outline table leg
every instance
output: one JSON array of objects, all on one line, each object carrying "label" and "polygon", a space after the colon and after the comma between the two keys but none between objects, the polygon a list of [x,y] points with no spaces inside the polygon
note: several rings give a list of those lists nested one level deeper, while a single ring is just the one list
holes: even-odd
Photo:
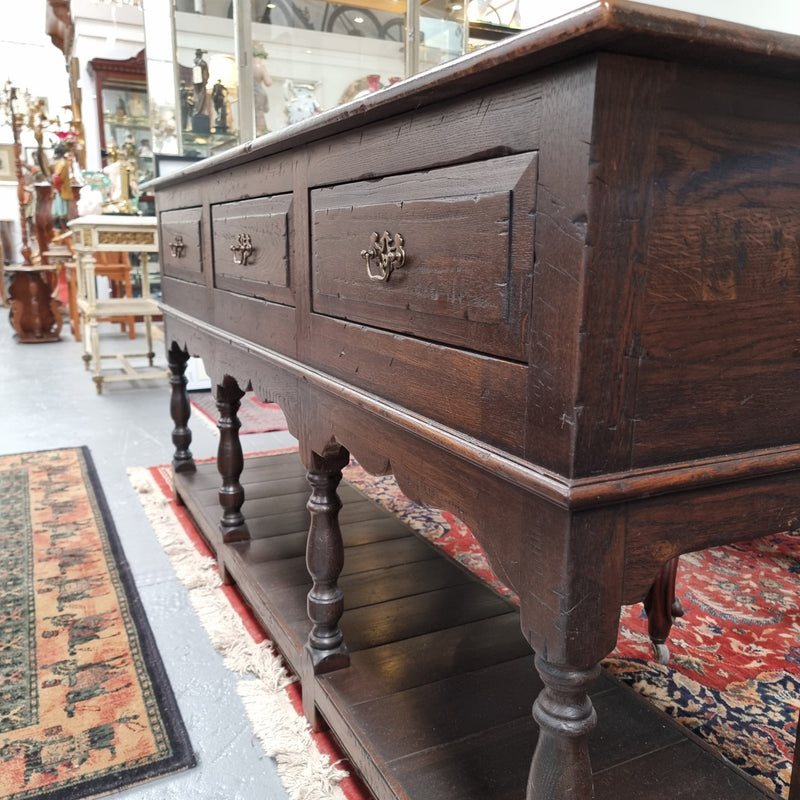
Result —
[{"label": "table leg", "polygon": [[187,388],[188,383],[185,373],[190,356],[187,349],[181,349],[175,341],[168,352],[168,364],[171,372],[170,383],[171,388],[170,411],[174,426],[172,433],[172,441],[175,448],[172,461],[173,471],[179,473],[196,471],[196,466],[191,452],[189,448],[192,438],[192,434],[188,425],[191,409]]},{"label": "table leg", "polygon": [[[144,251],[141,255],[142,289],[142,297],[146,299],[150,299],[149,268],[149,254]],[[147,347],[147,354],[150,367],[153,367],[154,353],[152,345],[152,319],[149,315],[145,315],[145,323]]]},{"label": "table leg", "polygon": [[103,379],[100,352],[99,325],[96,316],[92,315],[89,320],[89,335],[87,338],[90,343],[90,347],[91,359],[93,367],[93,380],[96,385],[97,394],[102,394],[102,387]]},{"label": "table leg", "polygon": [[76,275],[77,265],[67,269],[68,303],[69,315],[71,331],[76,341],[81,342],[82,338],[81,327],[81,321],[77,305],[77,282]]},{"label": "table leg", "polygon": [[155,353],[154,352],[152,342],[153,342],[152,331],[152,319],[149,314],[145,314],[144,319],[147,353],[148,363],[151,368],[153,366]]},{"label": "table leg", "polygon": [[348,666],[350,659],[339,624],[344,608],[344,596],[337,582],[344,564],[344,549],[338,518],[341,502],[336,490],[342,478],[342,470],[349,462],[349,452],[342,447],[334,454],[325,458],[312,453],[313,465],[307,472],[307,478],[312,490],[307,506],[311,516],[306,555],[307,568],[312,579],[312,587],[308,594],[307,605],[309,617],[313,625],[305,649],[302,669],[303,707],[306,716],[313,728],[319,729],[314,700],[314,675],[322,674]]},{"label": "table leg", "polygon": [[675,557],[666,563],[659,572],[645,599],[644,604],[645,611],[648,617],[648,630],[657,662],[665,665],[669,663],[669,652],[666,642],[669,636],[674,619],[683,615],[683,609],[679,599],[675,595],[675,586],[679,557]]},{"label": "table leg", "polygon": [[[95,271],[95,262],[93,257],[86,253],[79,253],[77,264],[77,286],[78,298],[86,303],[89,311],[81,309],[79,313],[81,324],[84,351],[82,357],[87,371],[89,370],[92,359],[92,344],[91,339],[93,322],[96,331],[97,322],[92,318],[90,309],[94,309],[96,302]],[[102,391],[100,382],[97,386],[98,392]]]},{"label": "table leg", "polygon": [[244,465],[243,454],[239,434],[241,423],[238,416],[241,398],[245,395],[233,378],[226,376],[221,384],[216,386],[216,403],[220,416],[218,423],[220,438],[218,449],[218,469],[223,482],[219,492],[219,503],[223,510],[219,526],[224,543],[250,539],[248,527],[241,510],[245,497],[243,488],[239,481]]},{"label": "table leg", "polygon": [[[124,285],[125,297],[133,297],[131,274],[130,268],[128,268],[125,273],[124,280]],[[135,316],[127,317],[128,334],[130,339],[136,339],[135,323],[136,319]],[[148,350],[152,349],[148,345]]]},{"label": "table leg", "polygon": [[553,664],[536,655],[535,664],[545,686],[534,703],[533,715],[539,726],[539,736],[530,771],[526,800],[590,800],[593,795],[593,782],[588,746],[589,736],[596,723],[596,713],[587,692],[588,688],[599,674],[600,665],[586,671]]}]

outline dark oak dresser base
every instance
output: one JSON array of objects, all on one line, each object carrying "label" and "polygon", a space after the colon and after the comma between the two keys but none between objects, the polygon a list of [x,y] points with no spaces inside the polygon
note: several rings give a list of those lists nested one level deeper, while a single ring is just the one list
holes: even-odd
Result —
[{"label": "dark oak dresser base", "polygon": [[[163,311],[172,378],[173,462],[188,504],[193,470],[184,373],[189,356],[201,356],[220,408],[220,478],[207,485],[212,543],[221,513],[223,569],[240,587],[304,683],[303,712],[326,719],[378,797],[580,800],[645,797],[733,798],[750,789],[625,694],[596,687],[601,663],[616,645],[621,607],[645,600],[658,576],[683,553],[800,528],[800,104],[800,38],[619,0],[605,0],[156,181]],[[519,597],[519,616],[387,522],[359,524],[369,505],[336,488],[351,455],[369,474],[392,474],[407,497],[454,514],[469,527],[498,576]],[[297,509],[312,512],[285,529],[262,523],[260,476],[241,489],[238,407],[245,390],[282,407],[312,488],[297,486]],[[348,527],[343,547],[337,517]]]},{"label": "dark oak dresser base", "polygon": [[[351,667],[314,678],[314,701],[377,800],[488,800],[518,800],[527,778],[538,729],[529,711],[541,686],[530,649],[521,634],[517,609],[484,586],[352,486],[343,482],[339,491],[343,504],[340,520],[346,550],[345,567],[340,580],[348,604],[341,623],[351,654]],[[301,673],[303,649],[310,627],[305,605],[310,583],[305,565],[308,483],[296,453],[248,458],[241,479],[247,499],[243,508],[252,540],[223,545],[219,531],[218,475],[216,463],[197,464],[197,472],[174,475],[178,493],[227,574],[296,673]],[[716,800],[774,797],[634,692],[603,672],[590,692],[599,719],[590,741],[596,800],[618,800],[622,786],[628,799],[659,797]]]}]

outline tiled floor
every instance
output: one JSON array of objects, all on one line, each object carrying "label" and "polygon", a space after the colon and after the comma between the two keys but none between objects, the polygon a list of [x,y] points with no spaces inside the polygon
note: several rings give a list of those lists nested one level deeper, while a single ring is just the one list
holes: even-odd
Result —
[{"label": "tiled floor", "polygon": [[[199,800],[283,800],[286,796],[271,762],[252,733],[235,687],[237,677],[226,670],[192,611],[184,587],[177,580],[158,543],[126,474],[127,467],[169,463],[172,453],[168,380],[111,383],[98,395],[81,357],[82,349],[65,327],[61,342],[25,345],[16,342],[12,328],[3,321],[0,333],[0,452],[7,453],[86,445],[90,449],[176,695],[198,760],[196,769],[115,795],[122,800],[162,800],[195,798]],[[199,458],[216,455],[216,432],[198,419],[192,426],[192,452]],[[287,433],[242,436],[243,446],[248,452],[293,444]],[[132,343],[111,324],[102,325],[103,352],[142,347],[142,339]],[[158,361],[166,366],[163,343],[156,342]],[[8,310],[0,307],[0,317],[7,317]]]}]

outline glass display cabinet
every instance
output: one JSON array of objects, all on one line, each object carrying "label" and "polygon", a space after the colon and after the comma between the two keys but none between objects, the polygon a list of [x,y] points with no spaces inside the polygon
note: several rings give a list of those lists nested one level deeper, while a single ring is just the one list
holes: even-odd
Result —
[{"label": "glass display cabinet", "polygon": [[95,58],[89,62],[90,72],[95,76],[98,119],[100,123],[100,142],[104,166],[121,160],[133,166],[136,182],[141,183],[154,177],[154,155],[152,151],[149,106],[144,55],[143,51],[134,57],[126,60]]},{"label": "glass display cabinet", "polygon": [[144,7],[151,142],[159,164],[172,155],[184,160],[208,157],[234,145],[301,121],[465,53],[467,46],[466,2],[457,0],[348,0],[347,4],[317,0],[148,0]]},{"label": "glass display cabinet", "polygon": [[524,28],[521,15],[520,0],[470,0],[467,6],[467,14],[468,34],[467,49],[471,52],[520,31]]}]

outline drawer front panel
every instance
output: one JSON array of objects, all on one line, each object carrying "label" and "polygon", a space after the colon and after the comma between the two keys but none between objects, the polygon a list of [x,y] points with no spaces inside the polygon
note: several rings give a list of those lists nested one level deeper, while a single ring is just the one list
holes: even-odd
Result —
[{"label": "drawer front panel", "polygon": [[[417,173],[316,189],[311,192],[313,311],[480,352],[521,361],[526,360],[525,321],[529,313],[533,264],[533,246],[537,153],[524,154]],[[389,245],[397,245],[402,237],[403,264],[393,269],[385,280],[378,279],[386,271],[375,258],[368,262],[362,255],[384,231],[390,233]]]},{"label": "drawer front panel", "polygon": [[215,287],[239,294],[291,304],[290,277],[290,248],[289,243],[292,201],[291,193],[268,197],[262,197],[212,205],[211,210],[215,281]]},{"label": "drawer front panel", "polygon": [[164,274],[197,283],[203,283],[203,262],[201,240],[201,220],[202,210],[199,206],[165,211],[160,214],[161,261]]}]

